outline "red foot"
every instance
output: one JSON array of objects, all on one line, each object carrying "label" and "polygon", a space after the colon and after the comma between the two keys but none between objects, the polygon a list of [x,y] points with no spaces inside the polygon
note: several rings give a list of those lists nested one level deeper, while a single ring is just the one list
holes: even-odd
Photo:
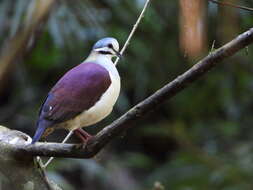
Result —
[{"label": "red foot", "polygon": [[92,138],[93,136],[88,133],[82,129],[80,128],[75,130],[74,131],[75,135],[77,135],[81,140],[85,145],[88,141],[88,140]]}]

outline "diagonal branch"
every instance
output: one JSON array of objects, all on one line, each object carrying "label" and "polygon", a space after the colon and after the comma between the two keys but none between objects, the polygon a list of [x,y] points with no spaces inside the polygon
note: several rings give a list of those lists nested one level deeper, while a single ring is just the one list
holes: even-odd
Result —
[{"label": "diagonal branch", "polygon": [[227,2],[220,1],[214,0],[208,0],[211,2],[219,5],[226,6],[227,6],[240,9],[248,11],[253,11],[253,8],[249,8],[249,7],[242,6]]},{"label": "diagonal branch", "polygon": [[0,142],[0,147],[5,146],[15,154],[18,156],[23,155],[33,156],[37,155],[42,156],[67,157],[76,158],[89,158],[95,155],[107,144],[120,134],[129,128],[133,127],[132,123],[137,120],[142,118],[145,114],[149,113],[162,104],[167,100],[168,100],[184,89],[192,83],[199,79],[211,69],[216,66],[222,61],[226,58],[230,57],[240,50],[244,48],[253,42],[253,27],[220,48],[212,52],[207,56],[201,60],[191,68],[171,82],[160,89],[152,95],[147,98],[135,106],[118,119],[111,124],[107,126],[97,134],[94,138],[89,141],[87,145],[83,148],[77,145],[71,144],[47,143],[36,143],[36,145],[22,145],[20,144],[12,145],[5,143]]}]

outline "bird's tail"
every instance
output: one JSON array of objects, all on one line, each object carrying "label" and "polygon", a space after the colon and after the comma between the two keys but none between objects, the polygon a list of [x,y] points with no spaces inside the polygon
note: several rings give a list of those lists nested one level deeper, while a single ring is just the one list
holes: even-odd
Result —
[{"label": "bird's tail", "polygon": [[33,144],[38,141],[39,141],[42,136],[43,134],[43,136],[47,135],[46,136],[51,133],[53,129],[48,127],[51,125],[50,121],[45,120],[41,119],[43,120],[39,120],[37,123],[37,129],[34,136],[33,137],[31,145],[32,144]]},{"label": "bird's tail", "polygon": [[43,134],[46,128],[46,126],[40,125],[39,125],[36,131],[34,136],[33,137],[31,145],[32,144],[33,144],[38,141],[39,141],[39,140]]}]

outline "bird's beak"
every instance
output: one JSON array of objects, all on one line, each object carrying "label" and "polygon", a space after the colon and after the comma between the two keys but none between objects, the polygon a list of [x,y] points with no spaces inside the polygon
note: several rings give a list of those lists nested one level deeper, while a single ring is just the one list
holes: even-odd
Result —
[{"label": "bird's beak", "polygon": [[113,50],[115,54],[118,58],[122,58],[122,56],[118,50],[117,52],[114,48]]}]

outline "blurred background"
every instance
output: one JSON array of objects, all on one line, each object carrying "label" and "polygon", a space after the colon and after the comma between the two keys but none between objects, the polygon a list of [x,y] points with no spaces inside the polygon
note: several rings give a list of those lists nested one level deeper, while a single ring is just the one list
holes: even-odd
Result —
[{"label": "blurred background", "polygon": [[[199,80],[155,111],[136,123],[134,127],[108,145],[93,159],[55,159],[47,169],[47,175],[65,190],[101,189],[122,190],[210,190],[218,189],[225,190],[253,190],[253,103],[252,99],[253,87],[253,50],[252,46],[242,50],[236,55],[227,59]],[[123,45],[146,0],[76,0],[72,1],[62,0],[0,0],[0,41],[1,45],[0,64],[0,124],[33,135],[39,108],[50,89],[64,73],[84,60],[95,42],[102,37],[109,36],[115,37]],[[222,7],[204,0],[151,0],[151,3],[124,56],[117,66],[122,78],[122,87],[121,94],[112,114],[106,119],[95,126],[86,128],[89,133],[95,134],[105,126],[120,116],[133,106],[188,69],[199,60],[209,53],[253,26],[253,13],[228,7]],[[48,141],[59,142],[65,137],[66,131],[60,130],[47,137]],[[253,0],[229,0],[233,3],[253,7]],[[80,142],[73,136],[71,142]]]}]

